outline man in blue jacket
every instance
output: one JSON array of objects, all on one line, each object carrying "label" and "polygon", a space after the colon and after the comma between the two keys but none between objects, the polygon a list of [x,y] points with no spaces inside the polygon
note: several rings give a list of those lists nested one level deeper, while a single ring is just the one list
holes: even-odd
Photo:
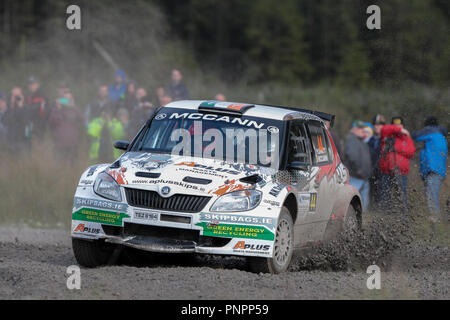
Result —
[{"label": "man in blue jacket", "polygon": [[[438,121],[436,117],[430,116],[425,121],[425,128],[412,134],[412,138],[418,142],[424,142],[424,147],[421,152],[420,157],[420,170],[422,178],[424,181],[429,210],[433,213],[439,215],[440,213],[439,195],[441,186],[446,176],[446,164],[448,149],[446,138],[448,130],[438,125]],[[437,221],[438,217],[434,217],[432,221]]]}]

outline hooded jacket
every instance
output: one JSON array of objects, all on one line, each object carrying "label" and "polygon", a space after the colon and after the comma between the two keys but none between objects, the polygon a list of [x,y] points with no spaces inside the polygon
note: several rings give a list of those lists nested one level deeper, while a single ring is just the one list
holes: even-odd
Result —
[{"label": "hooded jacket", "polygon": [[346,140],[344,152],[344,162],[349,171],[350,175],[353,177],[365,180],[368,180],[371,175],[372,171],[372,167],[369,147],[363,140],[359,138],[354,134],[350,133]]},{"label": "hooded jacket", "polygon": [[420,171],[422,176],[424,177],[430,173],[434,173],[444,177],[446,176],[446,163],[448,152],[448,145],[445,137],[448,135],[447,129],[437,126],[428,126],[423,129],[412,134],[413,139],[418,142],[424,142],[424,147],[421,151],[420,156]]},{"label": "hooded jacket", "polygon": [[413,140],[407,135],[401,134],[401,127],[397,125],[384,125],[381,131],[381,144],[379,165],[381,173],[392,175],[398,174],[404,175],[408,175],[410,167],[410,159],[414,156],[415,148]]}]

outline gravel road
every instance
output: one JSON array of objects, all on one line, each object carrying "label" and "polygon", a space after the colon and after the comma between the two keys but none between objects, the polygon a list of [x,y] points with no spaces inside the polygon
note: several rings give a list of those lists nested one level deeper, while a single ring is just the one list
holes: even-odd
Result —
[{"label": "gravel road", "polygon": [[44,230],[25,228],[0,227],[0,299],[245,299],[435,299],[450,299],[450,249],[445,246],[435,246],[423,241],[402,245],[385,254],[381,267],[381,290],[368,290],[365,284],[369,275],[365,272],[369,263],[362,262],[360,267],[331,271],[329,266],[311,267],[311,258],[297,260],[291,271],[280,275],[255,274],[245,271],[245,265],[242,260],[233,258],[203,258],[188,262],[162,257],[152,264],[144,267],[118,266],[110,266],[94,269],[81,269],[81,290],[69,290],[66,285],[67,277],[67,267],[76,263],[72,253],[69,232],[61,230]]}]

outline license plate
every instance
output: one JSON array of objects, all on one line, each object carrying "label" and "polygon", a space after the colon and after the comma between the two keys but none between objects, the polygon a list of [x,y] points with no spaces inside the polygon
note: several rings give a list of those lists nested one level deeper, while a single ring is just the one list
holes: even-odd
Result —
[{"label": "license plate", "polygon": [[158,219],[158,213],[154,212],[142,211],[134,211],[134,218],[137,219],[151,221],[157,221]]}]

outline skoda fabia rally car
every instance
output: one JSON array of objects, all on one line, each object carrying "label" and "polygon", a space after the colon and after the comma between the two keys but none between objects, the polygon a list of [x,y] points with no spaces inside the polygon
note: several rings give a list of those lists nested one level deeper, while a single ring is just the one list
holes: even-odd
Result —
[{"label": "skoda fabia rally car", "polygon": [[177,101],[158,109],[142,128],[132,142],[117,141],[114,146],[126,152],[113,163],[90,166],[82,175],[75,193],[72,218],[73,251],[79,264],[86,267],[95,267],[108,263],[118,248],[178,254],[182,253],[245,256],[254,271],[277,273],[287,270],[294,253],[328,239],[332,239],[345,230],[356,230],[361,227],[361,201],[359,193],[348,184],[349,175],[338,154],[326,124],[333,124],[334,116],[314,111],[271,106],[210,101]]}]

